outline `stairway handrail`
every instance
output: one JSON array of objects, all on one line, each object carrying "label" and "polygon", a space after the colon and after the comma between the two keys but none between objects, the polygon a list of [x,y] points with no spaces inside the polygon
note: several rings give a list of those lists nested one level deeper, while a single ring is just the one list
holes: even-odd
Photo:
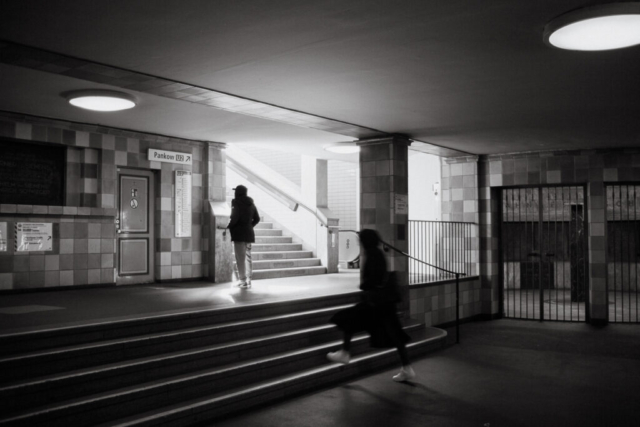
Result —
[{"label": "stairway handrail", "polygon": [[[460,276],[466,276],[466,274],[458,272],[453,272],[431,264],[413,257],[403,251],[398,249],[391,245],[381,239],[381,243],[383,244],[383,248],[387,247],[392,249],[401,254],[409,258],[440,270],[455,275],[455,291],[456,299],[455,297],[456,317],[455,321],[456,335],[456,343],[460,343],[460,317],[459,310],[460,306],[459,301],[459,288]],[[360,232],[353,230],[339,230],[346,232],[355,232],[358,236]]]},{"label": "stairway handrail", "polygon": [[[381,239],[381,241],[383,248],[387,247],[392,249],[401,254],[409,258],[421,263],[437,269],[438,270],[451,274],[456,275],[466,276],[466,274],[452,271],[433,265],[422,260],[416,258],[410,255],[399,249],[398,249],[386,242]],[[355,230],[347,230],[341,229],[340,232],[353,232],[359,235],[359,232]]]},{"label": "stairway handrail", "polygon": [[[328,222],[323,219],[317,212],[317,209],[315,210],[309,207],[304,203],[295,197],[274,186],[262,177],[239,162],[234,159],[227,152],[227,164],[238,172],[238,169],[247,178],[267,192],[274,196],[275,199],[286,205],[281,199],[285,199],[292,204],[287,206],[295,212],[299,206],[313,214],[322,226],[329,228]],[[295,206],[292,209],[291,205]]]}]

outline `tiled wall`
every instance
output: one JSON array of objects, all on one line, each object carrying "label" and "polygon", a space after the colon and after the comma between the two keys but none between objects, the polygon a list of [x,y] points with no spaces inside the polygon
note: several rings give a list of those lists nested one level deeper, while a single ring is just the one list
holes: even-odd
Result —
[{"label": "tiled wall", "polygon": [[357,200],[359,196],[357,192],[358,164],[332,160],[328,160],[328,186],[329,208],[340,220],[340,229],[347,230],[358,230],[357,213],[358,213]]},{"label": "tiled wall", "polygon": [[[513,155],[501,155],[481,156],[476,162],[474,157],[447,159],[443,162],[443,211],[453,220],[478,218],[480,229],[480,271],[482,290],[482,313],[495,314],[499,312],[500,277],[499,268],[499,189],[503,187],[556,184],[585,184],[587,189],[588,244],[589,256],[590,315],[593,321],[607,321],[607,277],[605,242],[605,214],[606,202],[604,194],[605,182],[640,182],[640,149],[625,149],[620,150],[592,150],[525,153]],[[473,179],[477,179],[477,197],[472,183]],[[477,170],[477,178],[472,175],[472,170]]]},{"label": "tiled wall", "polygon": [[[221,144],[191,141],[94,126],[77,124],[6,113],[0,114],[0,136],[69,146],[67,157],[66,207],[48,207],[46,222],[54,222],[54,229],[60,229],[60,243],[67,239],[77,240],[73,245],[73,254],[87,254],[86,268],[82,255],[69,264],[69,257],[59,258],[59,279],[56,285],[51,273],[43,283],[40,278],[27,280],[30,287],[46,286],[66,286],[96,283],[98,272],[76,273],[81,270],[97,270],[97,257],[88,255],[97,252],[84,252],[85,240],[89,237],[77,237],[74,228],[72,237],[61,237],[70,233],[65,223],[78,224],[78,234],[84,236],[84,224],[92,227],[92,238],[97,239],[96,223],[100,225],[100,240],[116,232],[114,226],[117,185],[117,167],[123,167],[156,171],[155,218],[156,249],[155,278],[161,280],[198,278],[207,276],[208,216],[204,215],[204,198],[211,196],[223,198],[225,170]],[[176,238],[174,228],[174,172],[179,169],[192,171],[192,238]],[[3,289],[20,288],[27,283],[21,271],[5,271],[15,267],[14,258],[62,255],[70,255],[64,252],[31,253],[27,255],[14,255],[12,251],[0,254]],[[193,159],[192,166],[149,161],[146,154],[149,148],[192,153]],[[1,205],[0,221],[35,221],[42,207],[32,206],[33,214],[11,215],[29,208],[21,205]],[[110,253],[101,243],[101,266],[112,264],[107,258],[115,254],[115,243]],[[100,283],[114,283],[114,275],[100,272]],[[90,210],[82,215],[69,213],[71,209]],[[55,264],[54,257],[49,259],[51,269]],[[72,271],[74,274],[65,273],[63,282],[62,271]],[[34,265],[39,266],[41,261],[34,261]]]},{"label": "tiled wall", "polygon": [[[455,282],[449,281],[449,282],[436,285],[419,285],[411,286],[410,291],[410,312],[411,318],[425,323],[426,326],[431,326],[440,325],[455,321],[456,317],[455,307],[456,295]],[[477,278],[469,280],[464,279],[460,281],[459,288],[459,315],[461,320],[475,316],[481,313],[480,289],[480,280]]]}]

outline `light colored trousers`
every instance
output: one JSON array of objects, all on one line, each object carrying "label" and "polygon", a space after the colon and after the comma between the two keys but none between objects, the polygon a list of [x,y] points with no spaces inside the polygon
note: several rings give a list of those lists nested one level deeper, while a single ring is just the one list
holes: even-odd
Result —
[{"label": "light colored trousers", "polygon": [[242,242],[233,242],[236,261],[236,273],[239,280],[243,282],[251,280],[252,270],[252,262],[251,251],[252,243]]}]

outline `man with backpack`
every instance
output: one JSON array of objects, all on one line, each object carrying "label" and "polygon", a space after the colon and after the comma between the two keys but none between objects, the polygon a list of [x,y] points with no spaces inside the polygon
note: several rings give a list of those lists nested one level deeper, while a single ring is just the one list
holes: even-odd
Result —
[{"label": "man with backpack", "polygon": [[237,274],[239,281],[238,286],[242,288],[251,288],[252,263],[251,254],[251,247],[255,240],[254,228],[260,221],[260,216],[252,198],[247,196],[247,186],[239,185],[233,189],[235,193],[232,202],[232,208],[230,221],[227,227],[230,231],[232,241],[234,246],[234,250],[236,261]]}]

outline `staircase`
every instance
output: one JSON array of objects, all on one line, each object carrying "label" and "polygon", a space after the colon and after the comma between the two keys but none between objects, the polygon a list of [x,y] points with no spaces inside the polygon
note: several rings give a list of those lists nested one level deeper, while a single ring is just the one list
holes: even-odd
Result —
[{"label": "staircase", "polygon": [[273,222],[261,222],[255,227],[256,241],[252,246],[252,253],[253,267],[252,280],[309,275],[326,274],[327,270],[318,258],[312,258],[312,252],[302,250],[302,244],[292,243],[292,237],[283,236],[282,229],[273,229]]},{"label": "staircase", "polygon": [[[395,350],[373,350],[368,345],[368,337],[363,334],[355,337],[352,346],[353,360],[348,366],[328,363],[325,354],[338,348],[341,341],[339,331],[327,321],[333,313],[356,302],[360,296],[355,292],[343,294],[271,303],[241,305],[223,308],[0,336],[0,426],[182,426],[215,419],[262,404],[293,396],[393,365],[399,365]],[[404,327],[413,338],[407,349],[413,357],[443,347],[446,332],[410,321]]]}]

